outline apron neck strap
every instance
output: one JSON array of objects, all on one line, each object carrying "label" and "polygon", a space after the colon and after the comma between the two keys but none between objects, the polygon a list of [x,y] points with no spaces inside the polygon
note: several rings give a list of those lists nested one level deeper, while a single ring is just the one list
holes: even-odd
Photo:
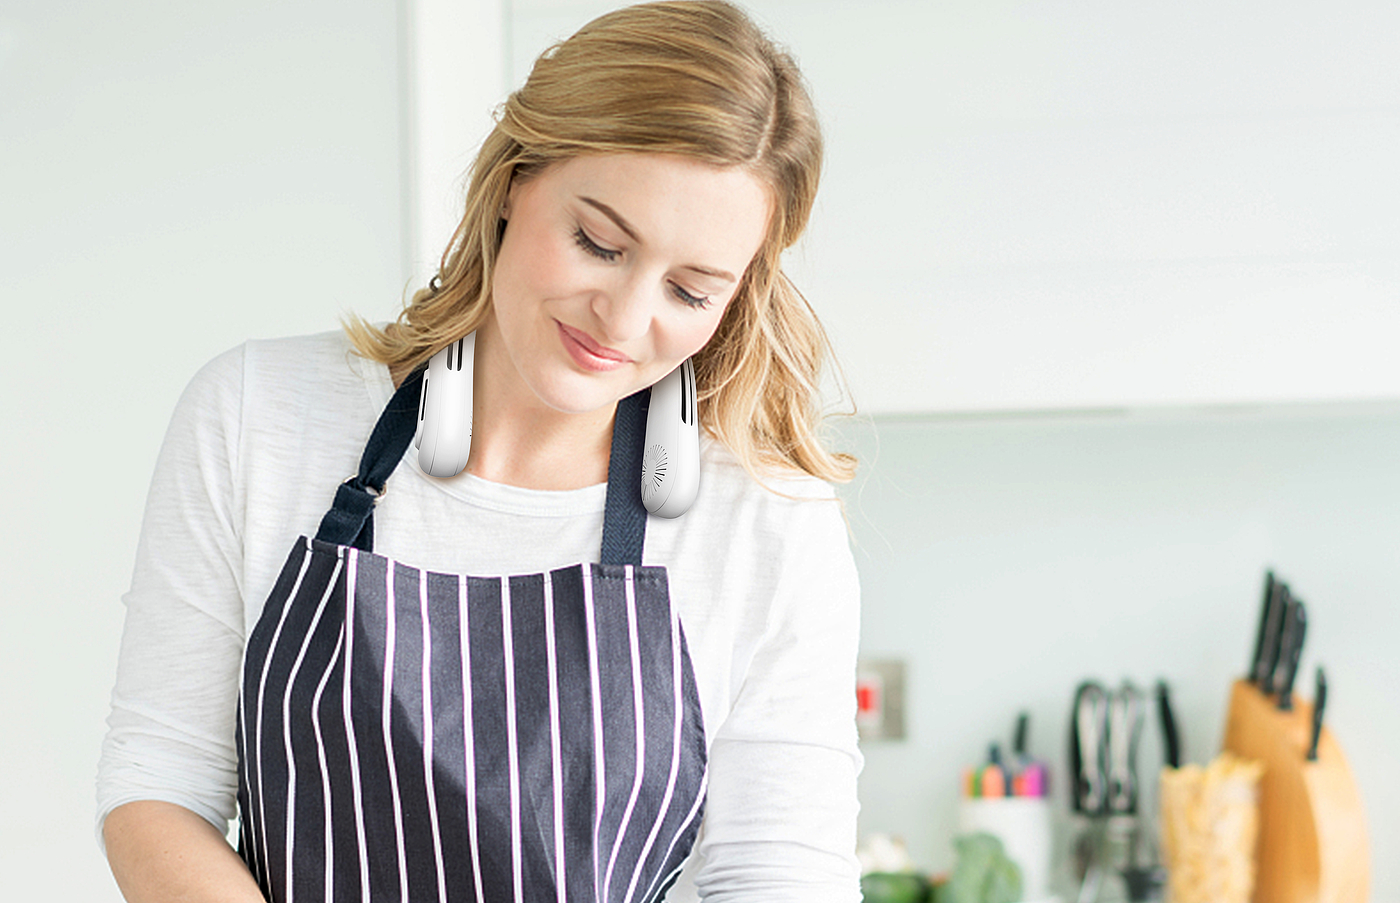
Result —
[{"label": "apron neck strap", "polygon": [[[338,487],[333,505],[321,522],[316,539],[338,545],[349,545],[370,553],[373,548],[373,508],[387,481],[409,447],[415,433],[424,368],[418,368],[404,380],[382,412],[363,451],[358,472]],[[641,564],[647,514],[641,499],[640,480],[650,389],[644,389],[618,402],[613,431],[600,561],[604,564]]]},{"label": "apron neck strap", "polygon": [[650,389],[646,388],[619,401],[616,410],[609,464],[600,563],[607,565],[641,565],[648,513],[641,497],[641,479]]}]

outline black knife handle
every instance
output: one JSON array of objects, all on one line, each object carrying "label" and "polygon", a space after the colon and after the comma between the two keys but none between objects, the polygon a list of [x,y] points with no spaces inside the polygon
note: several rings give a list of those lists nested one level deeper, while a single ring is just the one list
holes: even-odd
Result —
[{"label": "black knife handle", "polygon": [[1272,604],[1270,605],[1263,645],[1256,675],[1259,688],[1266,696],[1275,693],[1273,680],[1278,663],[1285,617],[1291,598],[1291,593],[1287,584],[1281,581],[1276,581]]},{"label": "black knife handle", "polygon": [[1307,627],[1307,618],[1305,606],[1302,600],[1291,600],[1288,610],[1281,645],[1280,660],[1275,679],[1275,685],[1278,689],[1278,710],[1290,711],[1292,707],[1292,691],[1296,676]]},{"label": "black knife handle", "polygon": [[1180,768],[1180,755],[1179,736],[1169,697],[1169,688],[1165,681],[1158,681],[1156,690],[1159,718],[1163,736],[1165,764],[1173,768]]},{"label": "black knife handle", "polygon": [[1101,685],[1093,681],[1085,681],[1076,690],[1071,718],[1070,743],[1070,759],[1074,782],[1071,800],[1073,811],[1096,817],[1107,812],[1107,764],[1108,694]]},{"label": "black knife handle", "polygon": [[1316,670],[1316,687],[1312,723],[1312,733],[1309,749],[1306,757],[1308,761],[1316,761],[1318,744],[1319,742],[1327,696],[1327,682],[1323,668],[1319,666]]},{"label": "black knife handle", "polygon": [[1257,685],[1259,682],[1260,664],[1265,646],[1265,642],[1275,590],[1275,579],[1273,570],[1266,571],[1266,577],[1259,624],[1256,637],[1256,643],[1247,667],[1246,680]]}]

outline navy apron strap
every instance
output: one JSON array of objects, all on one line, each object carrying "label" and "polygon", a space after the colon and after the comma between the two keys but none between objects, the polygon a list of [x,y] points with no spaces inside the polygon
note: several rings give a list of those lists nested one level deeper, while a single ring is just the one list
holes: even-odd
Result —
[{"label": "navy apron strap", "polygon": [[373,548],[373,531],[372,512],[376,499],[383,494],[386,481],[404,455],[415,434],[423,375],[426,367],[415,370],[404,380],[380,416],[363,451],[358,473],[339,485],[332,507],[322,519],[316,538],[332,544],[348,545],[370,553]]},{"label": "navy apron strap", "polygon": [[646,388],[623,399],[617,404],[610,457],[600,562],[605,565],[618,564],[641,565],[648,513],[641,498],[641,478],[650,390]]},{"label": "navy apron strap", "polygon": [[[403,381],[380,416],[363,451],[358,473],[338,486],[333,505],[321,521],[316,539],[333,544],[352,546],[366,552],[373,552],[373,509],[376,499],[383,494],[385,483],[403,457],[415,434],[424,368],[416,369]],[[650,389],[644,389],[618,402],[613,433],[605,508],[601,563],[641,565],[647,514],[641,499],[640,478]]]}]

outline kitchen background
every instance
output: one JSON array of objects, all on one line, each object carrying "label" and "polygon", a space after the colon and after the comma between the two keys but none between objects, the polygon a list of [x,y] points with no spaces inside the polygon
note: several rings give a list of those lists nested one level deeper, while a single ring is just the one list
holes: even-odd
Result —
[{"label": "kitchen background", "polygon": [[[1147,691],[1160,678],[1171,686],[1185,760],[1205,764],[1220,750],[1231,679],[1242,676],[1254,645],[1265,569],[1272,566],[1308,604],[1310,621],[1298,688],[1310,700],[1314,666],[1325,665],[1329,682],[1328,723],[1348,755],[1367,810],[1372,846],[1373,900],[1396,899],[1397,793],[1394,745],[1400,741],[1400,717],[1393,697],[1400,684],[1400,661],[1390,651],[1400,632],[1394,588],[1400,561],[1400,412],[1391,409],[1310,409],[1221,414],[1202,412],[978,419],[929,417],[886,420],[852,430],[866,469],[845,494],[865,596],[861,647],[866,655],[907,661],[907,740],[866,743],[861,828],[902,835],[920,866],[951,869],[959,772],[984,761],[990,741],[1009,751],[1017,711],[1030,712],[1030,752],[1049,761],[1060,842],[1067,846],[1079,824],[1069,817],[1067,753],[1072,696],[1079,681],[1091,677],[1112,687],[1126,677]],[[1163,761],[1155,712],[1149,708],[1139,766],[1148,784]]]},{"label": "kitchen background", "polygon": [[[834,423],[836,439],[862,456],[862,474],[844,492],[864,590],[863,652],[908,664],[907,739],[866,745],[861,830],[902,834],[920,867],[948,867],[958,773],[1028,709],[1032,750],[1051,761],[1061,811],[1069,698],[1080,678],[1172,682],[1188,760],[1205,762],[1219,749],[1228,685],[1249,656],[1265,567],[1275,567],[1312,609],[1301,687],[1325,663],[1333,691],[1327,719],[1349,756],[1366,805],[1373,853],[1372,900],[1400,902],[1400,798],[1396,583],[1400,570],[1400,134],[1400,6],[1379,2],[1185,1],[1159,8],[1097,0],[946,2],[757,0],[747,6],[795,51],[809,78],[830,139],[824,188],[809,238],[792,254],[791,269],[827,322],[861,415]],[[344,310],[387,320],[408,288],[420,284],[451,227],[453,189],[497,102],[541,49],[611,5],[583,0],[262,0],[122,4],[62,0],[0,9],[0,292],[11,337],[3,363],[7,517],[0,529],[6,631],[0,637],[0,865],[16,898],[119,900],[92,838],[92,784],[147,481],[165,424],[182,387],[202,362],[246,338],[329,330]]]}]

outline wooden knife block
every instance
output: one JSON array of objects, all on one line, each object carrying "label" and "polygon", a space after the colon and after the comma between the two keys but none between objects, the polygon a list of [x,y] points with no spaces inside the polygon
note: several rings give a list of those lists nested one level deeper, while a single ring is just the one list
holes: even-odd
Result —
[{"label": "wooden knife block", "polygon": [[1254,903],[1367,903],[1369,886],[1369,844],[1360,796],[1341,749],[1325,725],[1320,734],[1316,761],[1306,760],[1312,727],[1312,704],[1294,695],[1292,711],[1278,711],[1275,701],[1242,679],[1233,685],[1223,748],[1239,756],[1264,763],[1265,769],[1259,784],[1259,826]]}]

